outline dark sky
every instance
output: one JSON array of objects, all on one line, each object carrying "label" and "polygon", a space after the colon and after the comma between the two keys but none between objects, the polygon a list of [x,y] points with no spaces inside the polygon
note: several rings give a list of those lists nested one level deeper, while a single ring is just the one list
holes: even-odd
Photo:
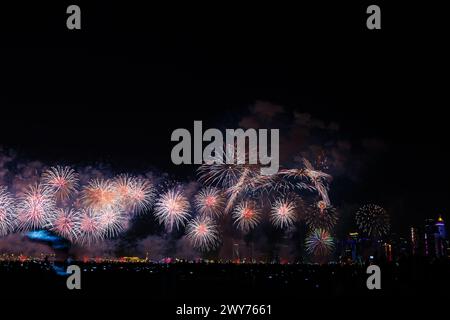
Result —
[{"label": "dark sky", "polygon": [[170,133],[178,127],[191,128],[194,120],[203,120],[206,127],[236,125],[255,101],[266,101],[283,106],[288,110],[309,113],[322,121],[340,123],[340,137],[355,143],[367,138],[382,141],[387,149],[364,167],[357,183],[339,179],[334,186],[334,198],[339,203],[375,201],[397,209],[396,221],[404,226],[421,221],[424,217],[440,212],[446,213],[449,188],[446,100],[448,61],[448,49],[444,42],[444,20],[429,16],[429,9],[411,5],[382,5],[382,30],[370,31],[365,28],[365,4],[325,4],[258,8],[226,7],[196,8],[86,4],[82,2],[82,31],[68,31],[65,27],[65,4],[21,7],[2,10],[0,38],[1,75],[0,102],[1,106],[0,145],[11,147],[28,157],[50,162],[63,161],[84,162],[105,161],[125,170],[138,170],[153,165],[164,170],[192,173],[192,168],[172,168],[170,162]]}]

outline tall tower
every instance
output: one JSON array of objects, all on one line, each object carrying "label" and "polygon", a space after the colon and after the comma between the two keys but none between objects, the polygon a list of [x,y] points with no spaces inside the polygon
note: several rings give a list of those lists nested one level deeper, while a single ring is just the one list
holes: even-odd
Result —
[{"label": "tall tower", "polygon": [[411,250],[411,254],[414,256],[418,254],[419,246],[419,240],[418,233],[418,229],[414,227],[411,227],[410,230],[411,235],[410,233]]},{"label": "tall tower", "polygon": [[233,243],[233,261],[236,262],[240,262],[239,245],[238,243]]},{"label": "tall tower", "polygon": [[436,256],[438,257],[442,257],[446,256],[447,246],[445,224],[443,219],[440,215],[435,225],[435,244]]}]

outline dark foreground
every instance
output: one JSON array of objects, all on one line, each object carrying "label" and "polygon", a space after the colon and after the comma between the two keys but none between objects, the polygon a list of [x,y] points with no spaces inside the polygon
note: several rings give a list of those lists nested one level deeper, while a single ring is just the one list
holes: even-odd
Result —
[{"label": "dark foreground", "polygon": [[11,297],[30,298],[48,298],[48,299],[73,297],[86,298],[141,298],[157,300],[195,302],[209,302],[233,300],[262,301],[288,300],[294,297],[379,296],[447,296],[450,283],[450,264],[448,260],[430,262],[409,260],[391,264],[380,264],[382,290],[368,290],[366,286],[367,275],[365,266],[345,265],[317,265],[295,264],[288,265],[272,264],[231,264],[181,263],[163,264],[141,263],[72,263],[80,266],[82,271],[81,279],[82,289],[69,291],[66,286],[65,266],[43,261],[0,261],[0,280],[2,291]]}]

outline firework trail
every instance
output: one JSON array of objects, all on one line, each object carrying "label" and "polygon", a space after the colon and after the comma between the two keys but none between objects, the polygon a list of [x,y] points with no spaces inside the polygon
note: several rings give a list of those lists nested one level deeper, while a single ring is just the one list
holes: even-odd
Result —
[{"label": "firework trail", "polygon": [[52,167],[44,172],[42,176],[42,183],[43,187],[48,189],[55,193],[56,199],[63,201],[69,198],[71,194],[76,193],[79,181],[78,174],[71,168],[67,166],[64,167],[60,166],[55,166],[57,167]]},{"label": "firework trail", "polygon": [[114,184],[109,180],[98,179],[94,179],[89,181],[88,185],[83,188],[81,194],[81,200],[83,205],[88,208],[95,210],[100,210],[108,208],[114,207],[120,204],[119,201],[120,199],[114,187]]},{"label": "firework trail", "polygon": [[119,200],[120,204],[124,211],[133,214],[137,214],[143,211],[151,208],[155,197],[155,189],[152,183],[148,180],[129,176],[130,175],[123,174],[116,177],[112,183],[112,188]]},{"label": "firework trail", "polygon": [[57,208],[55,217],[51,219],[50,226],[50,230],[54,232],[60,236],[72,242],[76,241],[79,235],[80,212],[72,208]]},{"label": "firework trail", "polygon": [[14,230],[16,226],[16,212],[15,203],[14,199],[10,193],[8,192],[6,187],[0,186],[0,237],[6,235]]},{"label": "firework trail", "polygon": [[216,217],[220,216],[223,212],[224,208],[224,201],[221,190],[214,187],[205,187],[198,192],[194,199],[194,204],[196,208],[200,215],[205,216],[212,216]]},{"label": "firework trail", "polygon": [[337,212],[335,208],[326,204],[323,200],[317,202],[310,205],[306,208],[304,217],[306,222],[308,226],[311,230],[318,229],[322,229],[330,231],[334,228],[338,220],[338,216]]},{"label": "firework trail", "polygon": [[246,190],[247,186],[247,181],[251,176],[252,171],[251,168],[244,168],[244,169],[237,183],[233,186],[227,189],[226,191],[229,195],[226,207],[225,208],[225,213],[229,213],[230,212],[239,196]]},{"label": "firework trail", "polygon": [[255,203],[251,201],[244,201],[237,205],[232,216],[234,220],[234,222],[241,231],[247,232],[254,228],[258,224],[260,220],[260,212]]},{"label": "firework trail", "polygon": [[[280,170],[278,174],[291,178],[303,179],[307,179],[314,185],[314,189],[319,193],[323,201],[329,206],[330,204],[327,185],[328,181],[332,179],[331,175],[325,173],[321,171],[315,170],[311,164],[307,159],[303,159],[303,163],[306,168],[296,169],[288,169]],[[310,189],[311,187],[303,183],[298,183],[297,186],[303,188]]]},{"label": "firework trail", "polygon": [[325,256],[329,254],[334,248],[334,239],[330,235],[328,231],[321,229],[315,229],[309,233],[306,239],[306,248],[309,254],[313,254],[319,256]]},{"label": "firework trail", "polygon": [[194,248],[203,251],[209,251],[215,249],[219,244],[219,234],[217,228],[217,226],[211,218],[207,217],[198,217],[188,222],[186,229],[186,236],[189,240]]},{"label": "firework trail", "polygon": [[29,230],[42,228],[51,223],[51,219],[55,212],[55,203],[52,191],[39,185],[32,185],[34,186],[29,186],[26,192],[19,200],[17,211],[18,226],[20,230]]},{"label": "firework trail", "polygon": [[199,169],[199,181],[207,185],[220,186],[225,189],[228,198],[224,213],[229,213],[234,206],[240,195],[241,195],[253,187],[250,182],[260,176],[259,170],[260,166],[256,164],[249,164],[249,153],[238,153],[236,145],[226,145],[225,150],[215,157],[206,161]]},{"label": "firework trail", "polygon": [[79,237],[77,238],[77,242],[83,245],[90,245],[94,243],[103,239],[104,233],[104,229],[102,228],[102,224],[99,215],[90,209],[83,209],[80,215],[79,222]]},{"label": "firework trail", "polygon": [[270,219],[273,225],[281,229],[291,227],[297,219],[296,206],[294,202],[290,200],[286,199],[278,199],[272,204]]},{"label": "firework trail", "polygon": [[170,233],[173,229],[174,224],[178,230],[180,226],[184,226],[189,216],[190,205],[188,200],[181,191],[175,189],[171,189],[162,195],[158,200],[155,205],[155,209],[154,213],[160,224],[164,224],[167,229]]},{"label": "firework trail", "polygon": [[384,208],[380,206],[372,204],[368,204],[363,206],[357,211],[356,216],[356,221],[359,228],[361,230],[371,237],[381,237],[385,235],[389,232],[390,228],[390,221],[389,216]]}]

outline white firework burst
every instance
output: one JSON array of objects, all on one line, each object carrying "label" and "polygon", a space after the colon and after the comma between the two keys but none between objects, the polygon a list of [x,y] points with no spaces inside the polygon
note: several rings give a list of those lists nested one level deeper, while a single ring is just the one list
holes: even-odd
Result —
[{"label": "white firework burst", "polygon": [[217,226],[211,218],[207,217],[198,217],[188,222],[186,229],[186,236],[189,240],[193,247],[201,251],[209,251],[215,249],[219,244],[219,235],[218,231]]},{"label": "white firework burst", "polygon": [[58,208],[56,211],[56,215],[51,220],[50,230],[51,230],[60,236],[72,242],[76,241],[79,235],[80,219],[80,213],[78,210],[71,208]]},{"label": "white firework burst", "polygon": [[71,168],[67,166],[55,166],[57,167],[52,167],[44,172],[42,176],[42,186],[54,192],[58,200],[65,200],[69,198],[71,194],[76,193],[79,181],[78,174]]},{"label": "white firework burst", "polygon": [[244,232],[247,232],[254,228],[260,221],[260,211],[256,206],[255,202],[251,201],[243,201],[237,205],[232,216],[234,220],[234,224],[236,224],[239,229]]},{"label": "white firework burst", "polygon": [[198,212],[203,216],[211,216],[218,217],[223,213],[224,209],[224,199],[221,190],[214,187],[206,187],[199,191],[194,200],[194,204]]},{"label": "white firework burst", "polygon": [[16,208],[14,199],[10,193],[8,192],[6,187],[0,186],[0,237],[6,235],[14,230],[16,226]]},{"label": "white firework burst", "polygon": [[287,228],[293,225],[297,219],[296,207],[295,202],[287,199],[277,199],[272,206],[271,211],[270,219],[274,226],[281,228]]},{"label": "white firework burst", "polygon": [[30,230],[42,228],[51,223],[51,220],[55,213],[55,202],[52,191],[40,185],[33,185],[28,187],[28,188],[24,195],[20,198],[17,210],[18,226],[20,230]]},{"label": "white firework burst", "polygon": [[182,191],[175,189],[171,189],[162,195],[157,201],[155,205],[155,209],[154,213],[160,224],[164,224],[166,228],[170,233],[174,226],[178,229],[183,226],[184,226],[187,221],[189,216],[190,205],[188,199],[184,195]]}]

